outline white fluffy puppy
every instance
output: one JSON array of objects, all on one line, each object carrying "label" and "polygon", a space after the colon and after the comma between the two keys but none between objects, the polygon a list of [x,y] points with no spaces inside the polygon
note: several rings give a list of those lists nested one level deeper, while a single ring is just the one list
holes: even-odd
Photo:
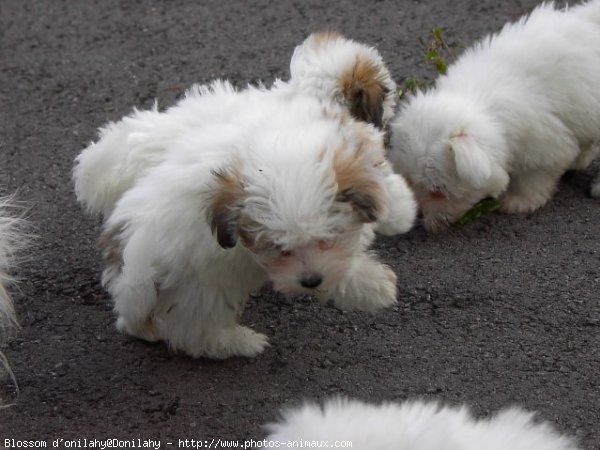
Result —
[{"label": "white fluffy puppy", "polygon": [[327,441],[331,447],[337,441],[351,441],[353,450],[566,450],[576,450],[577,446],[572,440],[559,434],[549,424],[536,422],[533,414],[517,408],[507,409],[487,419],[475,420],[466,407],[457,408],[443,407],[436,403],[406,402],[401,404],[387,403],[380,405],[372,405],[357,401],[337,399],[326,402],[323,406],[307,404],[300,408],[283,412],[281,422],[266,426],[270,434],[266,440],[265,448],[273,447],[278,443]]},{"label": "white fluffy puppy", "polygon": [[[437,81],[434,89],[414,95],[401,109],[391,125],[393,149],[390,159],[398,172],[404,174],[412,186],[423,213],[425,227],[435,230],[455,221],[484,197],[499,198],[504,212],[513,213],[533,211],[546,203],[552,195],[560,178],[566,170],[586,168],[598,152],[600,134],[600,0],[593,0],[582,5],[557,11],[552,3],[540,5],[528,16],[513,24],[506,25],[500,33],[487,37],[465,52]],[[596,186],[591,193],[600,196],[600,186]]]},{"label": "white fluffy puppy", "polygon": [[[236,323],[251,292],[269,280],[282,293],[314,293],[324,300],[332,298],[338,307],[374,310],[391,305],[396,301],[396,276],[367,249],[374,239],[374,228],[390,234],[407,231],[413,224],[417,206],[402,177],[393,173],[385,158],[382,132],[372,124],[384,123],[393,83],[375,50],[333,34],[312,35],[294,54],[295,68],[306,66],[288,82],[277,81],[271,89],[249,87],[239,91],[223,80],[192,88],[178,104],[165,111],[139,111],[101,130],[99,141],[86,148],[77,159],[74,176],[77,198],[92,211],[103,213],[105,221],[101,242],[106,266],[102,280],[114,299],[118,329],[148,341],[165,340],[173,348],[195,357],[225,358],[235,355],[253,356],[261,352],[267,343],[266,337]],[[346,56],[334,63],[335,75],[324,62],[333,62],[341,48]],[[318,82],[330,76],[338,77],[338,86]],[[316,76],[311,82],[300,80],[305,72]]]}]

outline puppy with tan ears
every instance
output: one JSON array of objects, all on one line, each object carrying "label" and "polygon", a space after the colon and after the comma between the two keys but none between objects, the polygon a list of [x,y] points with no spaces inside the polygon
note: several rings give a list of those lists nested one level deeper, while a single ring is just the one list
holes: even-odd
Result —
[{"label": "puppy with tan ears", "polygon": [[277,81],[271,89],[250,87],[238,91],[225,80],[191,88],[181,102],[165,111],[138,111],[100,130],[100,138],[77,157],[74,173],[76,196],[90,210],[105,215],[104,231],[100,240],[106,265],[102,281],[114,299],[119,330],[149,341],[164,340],[173,348],[195,357],[227,358],[234,355],[255,356],[267,345],[266,337],[237,323],[249,294],[270,280],[276,290],[289,294],[310,293],[325,301],[331,298],[339,308],[375,311],[396,302],[396,277],[390,268],[380,263],[370,249],[375,229],[388,234],[400,233],[412,228],[417,206],[402,177],[393,173],[385,157],[381,126],[390,116],[393,105],[393,83],[376,50],[332,34],[311,35],[294,53],[291,81]]},{"label": "puppy with tan ears", "polygon": [[331,445],[350,446],[355,450],[578,450],[574,440],[561,435],[548,424],[536,421],[533,414],[517,408],[507,409],[489,418],[476,420],[465,407],[455,408],[442,406],[436,403],[412,402],[372,405],[357,401],[336,399],[328,401],[322,406],[307,404],[300,408],[283,412],[280,422],[266,426],[271,434],[262,442],[264,448],[294,445],[290,443],[327,441]]},{"label": "puppy with tan ears", "polygon": [[[405,175],[412,184],[423,213],[425,227],[436,230],[456,221],[476,203],[486,197],[498,198],[506,213],[522,213],[537,210],[551,198],[561,177],[567,169],[585,169],[598,153],[600,138],[600,6],[600,0],[593,0],[583,4],[559,10],[551,3],[544,3],[518,22],[506,25],[500,33],[487,37],[465,52],[437,81],[434,89],[414,95],[402,108],[391,126],[393,147],[390,157],[397,171]],[[600,196],[600,181],[591,189],[592,195]]]}]

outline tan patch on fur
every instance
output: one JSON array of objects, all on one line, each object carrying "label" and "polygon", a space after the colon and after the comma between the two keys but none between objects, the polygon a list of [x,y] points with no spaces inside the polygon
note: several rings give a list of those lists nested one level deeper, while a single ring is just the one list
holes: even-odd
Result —
[{"label": "tan patch on fur", "polygon": [[311,41],[315,46],[317,48],[321,47],[333,41],[340,39],[345,39],[341,33],[331,30],[323,31],[312,33],[310,36]]},{"label": "tan patch on fur", "polygon": [[238,234],[240,239],[246,248],[255,253],[258,253],[266,250],[275,248],[276,246],[273,242],[267,239],[267,235],[262,231],[265,231],[263,226],[243,215],[239,218],[238,229]]},{"label": "tan patch on fur", "polygon": [[383,104],[388,91],[381,78],[380,69],[376,62],[366,57],[358,57],[354,65],[349,68],[340,78],[340,85],[341,91],[348,104],[352,116],[359,120],[376,125],[380,128],[383,126]]},{"label": "tan patch on fur", "polygon": [[264,238],[259,238],[260,225],[255,222],[250,220],[246,217],[241,217],[239,222],[238,233],[240,239],[246,248],[255,253],[262,251],[273,246],[272,242],[266,242]]},{"label": "tan patch on fur", "polygon": [[368,223],[375,222],[384,209],[384,189],[375,168],[376,158],[372,158],[367,147],[363,145],[351,153],[341,150],[337,151],[334,157],[334,167],[338,189],[338,200],[350,203],[361,222]]},{"label": "tan patch on fur", "polygon": [[240,227],[238,233],[240,239],[246,248],[253,252],[257,252],[258,250],[255,234],[248,230]]},{"label": "tan patch on fur", "polygon": [[103,261],[108,266],[121,266],[123,263],[123,250],[120,241],[116,238],[122,231],[122,227],[117,227],[103,232],[98,240],[98,246],[102,252]]},{"label": "tan patch on fur", "polygon": [[208,209],[208,219],[212,232],[216,234],[218,243],[224,248],[230,248],[235,246],[238,238],[238,229],[239,209],[241,208],[244,195],[244,191],[243,184],[240,178],[239,173],[236,169],[221,169],[213,171],[213,175],[216,181],[217,185],[213,192]]}]

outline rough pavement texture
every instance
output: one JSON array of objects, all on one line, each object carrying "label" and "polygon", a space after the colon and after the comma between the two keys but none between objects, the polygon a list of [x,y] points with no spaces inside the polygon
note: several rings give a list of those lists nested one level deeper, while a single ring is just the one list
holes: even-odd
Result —
[{"label": "rough pavement texture", "polygon": [[189,84],[226,76],[239,85],[286,76],[291,50],[313,30],[334,29],[379,48],[396,79],[433,76],[417,38],[427,39],[431,27],[444,27],[447,42],[463,45],[532,9],[537,0],[377,1],[248,1],[52,0],[0,0],[0,186],[27,204],[37,238],[17,273],[23,279],[15,296],[22,329],[6,350],[21,389],[15,406],[0,411],[0,439],[4,439],[155,438],[177,443],[177,439],[258,439],[265,436],[261,425],[274,419],[281,406],[340,393],[374,401],[421,398],[470,403],[479,415],[516,403],[533,410],[564,432],[577,436],[584,449],[600,448],[600,308],[598,299],[600,244],[600,203],[584,195],[594,170],[565,177],[554,200],[541,211],[525,216],[492,215],[441,236],[428,236],[419,228],[404,236],[378,239],[376,247],[382,257],[399,276],[399,306],[379,314],[344,313],[306,298],[288,299],[266,290],[250,302],[242,321],[269,336],[272,346],[256,359],[198,360],[171,354],[163,344],[149,345],[115,332],[110,300],[99,285],[100,263],[95,243],[100,221],[83,213],[75,201],[70,178],[73,158],[94,137],[97,126],[158,100],[160,106],[170,106]]}]

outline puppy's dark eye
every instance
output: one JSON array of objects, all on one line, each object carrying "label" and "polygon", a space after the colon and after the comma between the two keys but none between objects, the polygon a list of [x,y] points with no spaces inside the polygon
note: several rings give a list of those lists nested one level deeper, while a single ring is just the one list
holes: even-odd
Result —
[{"label": "puppy's dark eye", "polygon": [[286,258],[292,255],[292,252],[289,250],[280,250],[280,257]]},{"label": "puppy's dark eye", "polygon": [[335,244],[335,240],[333,239],[322,239],[324,240],[319,240],[317,244],[320,250],[325,251],[331,249]]}]

